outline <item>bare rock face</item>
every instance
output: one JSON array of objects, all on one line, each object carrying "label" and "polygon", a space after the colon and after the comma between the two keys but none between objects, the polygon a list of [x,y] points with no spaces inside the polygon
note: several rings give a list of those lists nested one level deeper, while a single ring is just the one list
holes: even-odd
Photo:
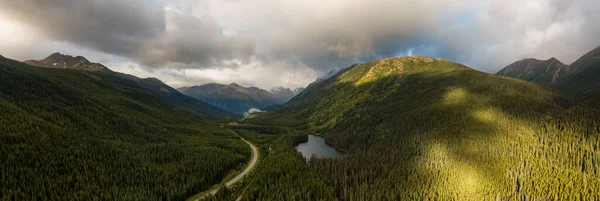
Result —
[{"label": "bare rock face", "polygon": [[75,69],[89,71],[110,71],[108,68],[101,64],[97,63],[93,63],[87,60],[85,57],[79,56],[74,57],[69,55],[64,55],[57,52],[52,54],[44,59],[40,60],[28,60],[23,62],[31,65],[41,67],[52,68]]}]

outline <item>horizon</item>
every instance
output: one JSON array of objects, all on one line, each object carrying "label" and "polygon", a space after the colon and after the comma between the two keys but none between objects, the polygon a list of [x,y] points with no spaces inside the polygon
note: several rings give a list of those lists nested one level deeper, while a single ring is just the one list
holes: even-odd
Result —
[{"label": "horizon", "polygon": [[600,200],[600,22],[600,0],[311,0],[0,0],[0,159],[0,200],[185,200],[190,201],[327,200]]}]

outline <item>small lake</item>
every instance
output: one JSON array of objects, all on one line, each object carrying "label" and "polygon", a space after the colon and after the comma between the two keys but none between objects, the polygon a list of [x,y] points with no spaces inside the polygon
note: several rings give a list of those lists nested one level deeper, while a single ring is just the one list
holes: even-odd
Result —
[{"label": "small lake", "polygon": [[324,138],[316,135],[308,134],[308,141],[300,144],[296,146],[296,150],[300,152],[305,158],[309,158],[314,155],[320,157],[325,157],[330,158],[337,157],[341,157],[345,155],[344,153],[327,144]]}]

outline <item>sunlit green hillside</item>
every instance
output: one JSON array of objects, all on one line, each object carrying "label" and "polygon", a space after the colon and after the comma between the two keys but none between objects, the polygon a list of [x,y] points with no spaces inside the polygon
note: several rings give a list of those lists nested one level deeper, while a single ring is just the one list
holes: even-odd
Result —
[{"label": "sunlit green hillside", "polygon": [[[304,171],[314,173],[299,177],[281,170],[265,168],[260,170],[267,176],[262,181],[273,185],[253,185],[245,200],[297,199],[302,200],[506,200],[528,199],[571,200],[591,200],[600,198],[600,161],[598,125],[580,114],[594,112],[584,106],[570,107],[567,100],[554,91],[529,82],[482,73],[462,65],[442,60],[423,57],[401,57],[373,61],[350,68],[313,88],[301,97],[294,99],[277,111],[246,120],[246,124],[287,126],[307,132],[320,133],[333,145],[350,153],[347,157],[339,159],[312,159]],[[295,182],[322,186],[320,188],[296,188]],[[297,158],[293,149],[282,149],[279,154]],[[271,166],[279,166],[276,159]]]}]

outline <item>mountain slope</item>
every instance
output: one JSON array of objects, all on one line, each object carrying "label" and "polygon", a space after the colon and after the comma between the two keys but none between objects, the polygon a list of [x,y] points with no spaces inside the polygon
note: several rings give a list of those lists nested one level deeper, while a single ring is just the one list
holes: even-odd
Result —
[{"label": "mountain slope", "polygon": [[595,98],[600,92],[600,46],[582,56],[570,65],[566,65],[553,58],[549,60],[543,61],[532,59],[527,59],[515,62],[495,74],[500,75],[549,85],[561,91],[575,100],[575,104],[582,102],[594,102],[590,98],[600,100],[600,98]]},{"label": "mountain slope", "polygon": [[498,75],[520,79],[528,81],[541,83],[544,84],[550,84],[554,83],[568,75],[569,66],[564,64],[555,58],[553,58],[544,61],[535,59],[526,59],[512,63],[495,74]]},{"label": "mountain slope", "polygon": [[206,120],[184,108],[170,103],[139,84],[128,79],[123,79],[122,75],[110,72],[44,68],[35,67],[5,58],[0,58],[0,134],[0,187],[0,196],[6,200],[182,200],[219,182],[228,172],[246,161],[250,155],[246,145],[217,124]]},{"label": "mountain slope", "polygon": [[47,68],[52,68],[69,69],[96,72],[103,72],[112,75],[106,78],[111,80],[111,81],[125,85],[133,85],[140,86],[149,90],[158,97],[169,103],[189,110],[207,119],[220,120],[228,117],[235,118],[239,118],[240,115],[229,112],[210,105],[183,94],[155,78],[139,78],[135,76],[111,71],[101,64],[89,62],[85,57],[79,56],[75,57],[58,53],[54,53],[41,61],[30,60],[23,62],[35,66]]},{"label": "mountain slope", "polygon": [[296,95],[297,95],[302,92],[305,88],[303,87],[299,87],[301,88],[297,88],[293,90],[294,97]]},{"label": "mountain slope", "polygon": [[[246,200],[279,198],[313,200],[324,199],[407,200],[490,200],[549,199],[553,200],[592,199],[599,197],[596,191],[588,190],[600,188],[600,164],[592,162],[600,159],[600,155],[595,148],[599,135],[596,127],[581,126],[582,117],[565,115],[565,99],[553,91],[541,87],[537,84],[483,73],[451,62],[423,57],[401,57],[369,62],[352,67],[327,80],[314,84],[277,111],[258,115],[243,122],[264,126],[283,125],[306,132],[320,133],[331,144],[349,153],[347,157],[340,159],[311,159],[302,177],[294,177],[293,171],[279,168],[285,166],[274,161],[256,174],[269,175],[288,171],[292,173],[258,180],[248,191]],[[320,192],[333,192],[329,194],[307,191],[296,194],[286,191],[296,183],[316,183]]]},{"label": "mountain slope", "polygon": [[[276,115],[288,113],[303,114],[311,123],[313,129],[339,124],[346,114],[379,110],[382,105],[373,103],[382,103],[391,109],[401,107],[410,110],[432,104],[437,104],[436,100],[444,100],[445,94],[455,91],[463,91],[470,88],[474,91],[482,93],[486,96],[498,96],[496,101],[502,101],[503,90],[509,90],[511,96],[524,96],[524,100],[516,103],[522,105],[537,103],[536,99],[545,100],[546,104],[538,107],[543,107],[555,104],[552,97],[557,96],[554,92],[547,91],[534,84],[484,74],[461,65],[437,59],[422,57],[402,57],[400,58],[390,58],[354,66],[338,74],[330,79],[311,85],[301,94],[285,105],[287,110],[271,114]],[[301,113],[291,112],[296,108],[303,108]],[[380,111],[381,114],[394,113],[394,109],[390,111]],[[518,107],[512,103],[506,103],[507,107]],[[411,101],[417,98],[423,98],[422,102]],[[500,87],[495,90],[491,87]],[[463,89],[453,89],[458,87]]]},{"label": "mountain slope", "polygon": [[190,96],[214,106],[237,114],[242,114],[253,108],[261,109],[271,105],[277,104],[277,102],[273,96],[267,91],[254,87],[245,88],[235,83],[229,85],[213,84],[209,84],[197,86],[179,88],[178,90],[184,94]]},{"label": "mountain slope", "polygon": [[[229,117],[234,118],[238,118],[241,116],[239,114],[235,114],[230,112],[211,105],[201,101],[189,96],[183,94],[177,90],[167,85],[161,81],[155,78],[138,78],[134,76],[126,74],[119,74],[120,77],[125,78],[145,88],[150,90],[153,94],[161,98],[167,102],[190,110],[206,118],[216,120],[220,120]],[[114,80],[118,82],[120,80]]]},{"label": "mountain slope", "polygon": [[580,100],[584,100],[591,96],[597,96],[600,92],[600,47],[599,47],[587,53],[575,61],[571,66],[572,71],[568,76],[556,83],[556,87]]}]

